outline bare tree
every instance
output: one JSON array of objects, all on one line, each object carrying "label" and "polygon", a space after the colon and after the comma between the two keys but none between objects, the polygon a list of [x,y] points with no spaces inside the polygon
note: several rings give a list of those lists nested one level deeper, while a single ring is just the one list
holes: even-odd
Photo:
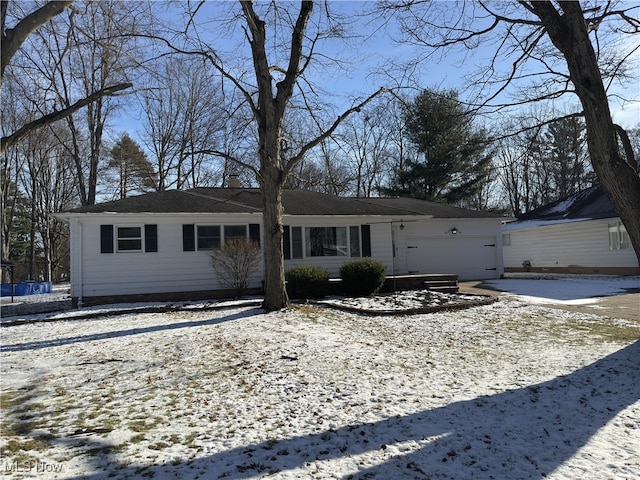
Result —
[{"label": "bare tree", "polygon": [[267,37],[266,22],[259,17],[255,10],[252,2],[242,1],[241,5],[247,28],[247,38],[251,47],[257,86],[257,99],[243,87],[247,101],[251,106],[258,127],[260,168],[256,173],[263,197],[263,219],[265,230],[264,260],[265,264],[265,294],[263,308],[270,311],[281,309],[288,304],[284,274],[284,262],[282,254],[283,236],[282,205],[282,190],[287,176],[308,151],[330,136],[342,121],[374,98],[376,93],[343,113],[317,137],[311,140],[285,163],[281,159],[282,123],[298,81],[309,64],[315,44],[315,40],[305,49],[305,41],[308,22],[313,9],[313,1],[303,1],[291,29],[291,36],[288,63],[285,68],[278,69],[284,74],[277,83],[272,75],[273,67],[267,55]]},{"label": "bare tree", "polygon": [[[139,27],[138,19],[142,14],[136,3],[123,3],[110,0],[102,2],[77,2],[68,16],[62,17],[45,32],[45,40],[50,46],[48,70],[57,102],[67,106],[79,91],[84,94],[105,88],[111,83],[126,81],[137,64],[133,35]],[[108,121],[119,107],[119,98],[101,97],[88,105],[81,115],[70,116],[66,118],[67,129],[72,133],[72,141],[64,144],[75,162],[80,194],[80,200],[83,205],[91,205],[95,203],[98,190],[98,177],[103,157],[103,141]]]},{"label": "bare tree", "polygon": [[395,133],[388,128],[389,112],[386,103],[374,102],[362,110],[359,115],[354,115],[344,122],[335,138],[339,142],[346,158],[351,162],[352,175],[355,180],[354,194],[358,197],[368,197],[378,195],[383,187],[389,184],[388,176],[392,167],[391,160],[394,156],[392,139]]},{"label": "bare tree", "polygon": [[[20,173],[24,165],[24,158],[16,148],[9,148],[0,155],[1,164],[0,173],[0,219],[2,239],[1,246],[2,259],[9,259],[11,251],[11,239],[14,238],[16,212],[19,210],[19,202],[22,195],[19,188]],[[24,122],[26,115],[19,106],[20,101],[15,82],[7,81],[3,90],[3,101],[17,106],[9,110],[0,117],[3,132],[12,131]]]},{"label": "bare tree", "polygon": [[534,192],[531,181],[534,171],[531,167],[532,163],[532,151],[529,147],[531,141],[524,132],[516,136],[512,135],[501,139],[497,149],[496,161],[498,180],[504,191],[511,213],[516,217],[538,206],[537,196]]},{"label": "bare tree", "polygon": [[333,139],[324,139],[314,152],[310,152],[296,167],[287,180],[286,188],[295,188],[337,195],[349,195],[353,190],[354,178],[343,151]]},{"label": "bare tree", "polygon": [[7,150],[3,155],[2,182],[2,221],[3,255],[14,262],[19,278],[54,280],[61,278],[68,270],[68,263],[66,259],[68,253],[66,229],[50,216],[50,212],[62,210],[73,207],[78,196],[73,174],[72,164],[50,130],[52,126],[31,132],[23,141]]},{"label": "bare tree", "polygon": [[30,202],[28,268],[29,278],[50,281],[59,279],[62,274],[67,271],[65,257],[68,252],[66,227],[52,217],[49,212],[67,209],[75,204],[77,197],[77,189],[74,179],[73,163],[57,139],[60,135],[55,135],[47,128],[32,132],[18,148],[25,157],[26,168],[22,172],[21,189]]},{"label": "bare tree", "polygon": [[[305,73],[316,58],[321,39],[334,35],[339,29],[320,16],[329,9],[320,11],[309,29],[309,22],[312,17],[314,1],[302,1],[298,8],[273,3],[265,4],[258,13],[252,1],[239,1],[240,15],[237,19],[241,24],[249,47],[252,66],[251,76],[240,66],[234,68],[235,61],[225,62],[209,44],[204,43],[188,48],[163,39],[173,51],[202,56],[219,72],[225,82],[230,83],[242,96],[244,104],[237,108],[248,108],[252,117],[252,125],[257,131],[257,147],[258,167],[220,151],[214,152],[252,171],[260,187],[263,203],[265,286],[263,308],[269,311],[278,310],[288,305],[284,274],[283,246],[282,191],[289,175],[309,151],[331,136],[342,121],[350,115],[361,110],[365,105],[383,91],[382,89],[359,101],[326,124],[317,123],[317,134],[284,158],[282,148],[287,139],[283,134],[287,111],[291,107],[294,96],[302,108],[307,108],[312,116],[311,108],[316,106],[309,96],[315,92],[306,82]],[[196,24],[195,17],[190,20],[190,27]],[[196,41],[199,37],[193,33],[191,40]]]},{"label": "bare tree", "polygon": [[[450,3],[409,1],[402,4],[404,31],[412,41],[428,48],[428,55],[442,55],[442,48],[457,47],[472,49],[486,41],[495,45],[495,54],[475,84],[486,92],[480,106],[498,111],[510,106],[561,98],[566,94],[575,94],[581,105],[586,126],[589,151],[594,171],[626,227],[640,262],[640,179],[626,133],[623,129],[613,123],[609,105],[608,91],[612,85],[632,78],[630,58],[640,47],[637,41],[624,43],[624,37],[640,34],[640,21],[634,14],[639,6],[622,2],[534,1],[520,0],[517,4],[506,2],[491,4],[483,2],[464,2]],[[519,84],[521,96],[511,100],[505,99],[507,86]],[[534,78],[540,80],[534,84],[528,82]]]},{"label": "bare tree", "polygon": [[347,195],[352,189],[353,178],[349,170],[348,164],[342,157],[341,153],[333,141],[329,140],[324,140],[320,145],[319,153],[318,157],[320,168],[323,172],[325,177],[323,192],[335,195]]},{"label": "bare tree", "polygon": [[[10,17],[9,0],[0,1],[1,12],[1,27],[2,33],[1,46],[1,68],[0,83],[4,78],[5,70],[23,46],[32,33],[60,14],[71,5],[73,1],[50,1],[30,12],[23,12],[22,16],[14,18],[15,24],[10,29],[8,25]],[[21,140],[31,132],[65,118],[103,98],[114,94],[132,86],[127,82],[110,85],[102,85],[102,88],[88,91],[85,96],[60,108],[54,108],[49,112],[29,121],[9,134],[3,135],[0,144],[0,152],[4,152],[8,148]]]},{"label": "bare tree", "polygon": [[549,167],[551,180],[548,185],[553,191],[556,198],[552,198],[550,201],[570,195],[590,186],[592,182],[592,175],[586,143],[584,122],[578,117],[569,117],[552,122],[547,127],[543,139],[545,146],[545,159],[544,164]]},{"label": "bare tree", "polygon": [[214,183],[223,177],[224,163],[218,166],[220,159],[207,152],[221,148],[224,143],[223,135],[230,119],[225,107],[226,101],[223,97],[219,78],[203,59],[172,55],[163,58],[146,67],[150,70],[148,82],[139,94],[146,119],[144,130],[145,142],[153,154],[158,175],[157,191],[162,191],[172,187],[181,189]]}]

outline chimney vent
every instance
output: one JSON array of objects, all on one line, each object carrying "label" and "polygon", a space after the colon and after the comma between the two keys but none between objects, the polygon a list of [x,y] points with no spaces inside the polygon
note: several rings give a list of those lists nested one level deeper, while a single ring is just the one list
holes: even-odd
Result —
[{"label": "chimney vent", "polygon": [[229,175],[228,182],[228,188],[239,188],[241,187],[239,178],[239,174],[233,173]]}]

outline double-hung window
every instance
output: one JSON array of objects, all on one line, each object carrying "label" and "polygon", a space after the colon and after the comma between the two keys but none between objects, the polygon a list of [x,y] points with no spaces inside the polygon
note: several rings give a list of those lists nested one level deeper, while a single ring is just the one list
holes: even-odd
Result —
[{"label": "double-hung window", "polygon": [[222,247],[223,243],[226,243],[234,239],[243,239],[251,241],[260,246],[260,224],[236,225],[203,225],[185,224],[182,226],[183,242],[183,251],[204,251]]},{"label": "double-hung window", "polygon": [[628,234],[624,225],[620,221],[615,223],[609,223],[608,227],[609,235],[609,246],[610,250],[615,250],[630,249],[630,240]]},{"label": "double-hung window", "polygon": [[116,227],[117,237],[117,251],[120,252],[128,251],[133,252],[142,252],[142,228],[138,226],[128,226],[126,227]]},{"label": "double-hung window", "polygon": [[214,248],[220,248],[221,244],[221,230],[219,225],[207,226],[201,225],[197,225],[197,250],[210,250]]},{"label": "double-hung window", "polygon": [[158,252],[157,229],[157,225],[129,225],[125,226],[115,225],[100,225],[100,249],[101,253],[148,252]]},{"label": "double-hung window", "polygon": [[235,239],[241,239],[247,240],[247,225],[224,225],[224,238],[225,244]]}]

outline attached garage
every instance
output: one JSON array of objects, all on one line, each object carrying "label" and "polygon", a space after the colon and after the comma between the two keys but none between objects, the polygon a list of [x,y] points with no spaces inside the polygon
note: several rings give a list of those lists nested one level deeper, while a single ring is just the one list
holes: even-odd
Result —
[{"label": "attached garage", "polygon": [[491,278],[496,278],[499,267],[496,237],[462,236],[449,235],[446,239],[439,237],[407,237],[407,260],[409,273],[457,273],[460,280],[475,280]]},{"label": "attached garage", "polygon": [[[230,188],[195,188],[190,190],[156,192],[76,209],[55,215],[69,223],[71,247],[71,295],[76,303],[94,304],[115,301],[167,300],[206,298],[230,294],[227,282],[214,273],[209,260],[210,248],[218,248],[230,238],[246,238],[262,246],[268,230],[263,224],[262,211],[264,206],[260,189]],[[413,272],[458,275],[459,280],[497,278],[502,272],[501,217],[492,213],[473,211],[412,198],[347,198],[301,190],[284,190],[283,195],[283,255],[285,270],[298,265],[316,265],[327,269],[333,277],[338,277],[341,266],[351,260],[370,257],[386,266],[388,275],[403,275]],[[264,268],[258,268],[249,279],[249,288],[259,292],[263,288]]]}]

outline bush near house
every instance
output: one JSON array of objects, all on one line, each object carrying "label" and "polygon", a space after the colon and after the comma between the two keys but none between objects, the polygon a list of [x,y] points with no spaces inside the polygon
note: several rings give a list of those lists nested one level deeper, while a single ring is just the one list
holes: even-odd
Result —
[{"label": "bush near house", "polygon": [[292,268],[285,273],[285,277],[287,281],[287,289],[290,297],[296,299],[300,299],[321,298],[325,296],[328,288],[330,274],[328,270],[318,266],[297,266]]},{"label": "bush near house", "polygon": [[386,267],[380,262],[370,259],[362,259],[349,262],[343,264],[340,270],[340,274],[343,288],[346,294],[352,296],[366,296],[378,292],[384,283],[386,275]]},{"label": "bush near house", "polygon": [[243,238],[235,238],[226,241],[222,248],[215,248],[210,251],[210,263],[220,282],[233,289],[238,297],[242,296],[248,285],[250,277],[259,268],[261,260],[260,248],[256,242],[250,241]]}]

